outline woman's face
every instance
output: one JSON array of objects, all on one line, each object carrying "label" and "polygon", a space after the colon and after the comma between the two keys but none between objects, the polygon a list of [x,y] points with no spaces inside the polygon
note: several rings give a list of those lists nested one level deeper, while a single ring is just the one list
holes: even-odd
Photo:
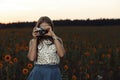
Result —
[{"label": "woman's face", "polygon": [[50,26],[48,23],[44,22],[42,23],[41,23],[39,27],[41,27],[45,28],[46,26]]},{"label": "woman's face", "polygon": [[[44,29],[48,28],[48,26],[51,27],[48,23],[44,22],[40,24],[39,27],[42,27]],[[46,33],[48,34],[44,34],[46,35],[50,35],[50,32]]]}]

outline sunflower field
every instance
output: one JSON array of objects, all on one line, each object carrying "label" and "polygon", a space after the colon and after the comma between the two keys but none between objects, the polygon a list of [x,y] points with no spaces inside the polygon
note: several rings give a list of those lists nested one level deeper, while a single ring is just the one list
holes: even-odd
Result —
[{"label": "sunflower field", "polygon": [[[55,34],[62,38],[66,52],[63,58],[61,58],[60,65],[61,75],[63,80],[118,80],[120,77],[120,26],[94,26],[83,27],[83,26],[78,27],[72,26],[74,27],[70,27],[66,26],[68,27],[55,27]],[[34,66],[33,62],[30,62],[27,57],[29,46],[28,47],[30,39],[32,39],[32,31],[33,27],[28,27],[30,28],[12,28],[0,29],[0,80],[26,80],[30,72]]]}]

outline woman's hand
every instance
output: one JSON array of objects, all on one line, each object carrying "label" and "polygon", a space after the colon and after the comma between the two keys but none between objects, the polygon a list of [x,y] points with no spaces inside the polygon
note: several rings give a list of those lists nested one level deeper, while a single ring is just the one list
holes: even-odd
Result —
[{"label": "woman's hand", "polygon": [[37,29],[36,30],[36,26],[35,28],[34,26],[32,34],[34,38],[38,38],[36,37],[40,35]]},{"label": "woman's hand", "polygon": [[49,32],[51,28],[51,26],[45,26],[40,28],[44,28],[42,29],[47,30]]},{"label": "woman's hand", "polygon": [[46,34],[44,34],[50,36],[55,37],[56,36],[51,27],[52,26],[46,26],[42,27],[44,30],[48,30],[48,33]]}]

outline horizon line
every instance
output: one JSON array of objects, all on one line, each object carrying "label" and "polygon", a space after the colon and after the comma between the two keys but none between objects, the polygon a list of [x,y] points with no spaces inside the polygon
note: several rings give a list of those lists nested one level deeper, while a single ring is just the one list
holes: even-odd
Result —
[{"label": "horizon line", "polygon": [[[89,18],[83,19],[71,19],[68,18],[64,19],[53,19],[52,21],[67,20],[72,20],[70,21],[79,20],[98,20],[102,19],[100,20],[105,19],[109,19],[107,20],[114,19],[115,20],[120,19],[120,18],[99,18],[93,19]],[[34,20],[32,21],[18,21],[6,22],[0,22],[0,24],[9,24],[16,23],[29,22],[37,22],[37,19],[36,21]]]}]

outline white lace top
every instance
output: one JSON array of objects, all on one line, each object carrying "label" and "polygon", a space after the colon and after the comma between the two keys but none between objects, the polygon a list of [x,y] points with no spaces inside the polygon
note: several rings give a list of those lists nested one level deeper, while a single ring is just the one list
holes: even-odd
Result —
[{"label": "white lace top", "polygon": [[[37,61],[34,62],[36,64],[59,64],[60,61],[60,57],[58,55],[56,50],[55,44],[51,44],[52,42],[50,40],[45,40],[43,41],[43,44],[41,43],[38,45],[38,58],[37,58]],[[51,45],[50,44],[51,44]]]}]

